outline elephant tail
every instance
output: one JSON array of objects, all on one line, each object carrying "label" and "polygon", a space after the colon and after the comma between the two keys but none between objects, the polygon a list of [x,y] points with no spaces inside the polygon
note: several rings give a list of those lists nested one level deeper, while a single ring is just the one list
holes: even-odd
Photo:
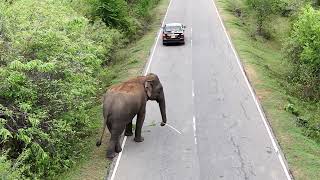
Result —
[{"label": "elephant tail", "polygon": [[102,129],[102,135],[101,133],[100,139],[97,140],[96,145],[98,147],[101,145],[103,136],[105,131],[106,126],[108,125],[108,129],[110,125],[109,124],[107,121],[107,117],[105,117]]}]

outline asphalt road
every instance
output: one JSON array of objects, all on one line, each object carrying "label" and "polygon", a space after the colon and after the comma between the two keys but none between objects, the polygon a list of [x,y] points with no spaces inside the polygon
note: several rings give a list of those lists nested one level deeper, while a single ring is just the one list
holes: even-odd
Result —
[{"label": "asphalt road", "polygon": [[167,116],[169,124],[178,130],[176,131],[168,126],[160,127],[161,116],[157,104],[152,102],[148,102],[146,118],[143,129],[144,142],[140,143],[133,142],[133,137],[127,137],[121,158],[114,162],[115,166],[109,175],[109,179],[120,180],[209,180],[222,179],[231,180],[240,179],[275,180],[290,179],[279,151],[258,106],[228,38],[212,0],[172,0],[164,22],[181,22],[187,26],[186,35],[186,44],[181,46],[163,46],[160,39],[157,43],[147,71],[155,73],[159,76],[164,87],[167,104]]}]

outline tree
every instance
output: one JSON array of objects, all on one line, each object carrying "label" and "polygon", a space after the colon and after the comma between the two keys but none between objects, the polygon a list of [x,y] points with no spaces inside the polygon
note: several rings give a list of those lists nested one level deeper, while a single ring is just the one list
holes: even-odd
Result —
[{"label": "tree", "polygon": [[264,30],[263,29],[265,21],[269,19],[271,14],[274,12],[274,8],[275,0],[246,0],[246,3],[249,8],[253,10],[256,15],[257,25],[257,30],[258,35],[263,35]]},{"label": "tree", "polygon": [[320,11],[314,9],[310,6],[307,6],[299,16],[296,22],[294,23],[292,31],[289,37],[285,46],[286,54],[288,58],[292,64],[294,68],[291,76],[294,83],[299,84],[301,90],[304,96],[312,99],[320,97],[320,89],[319,85],[320,81]]}]

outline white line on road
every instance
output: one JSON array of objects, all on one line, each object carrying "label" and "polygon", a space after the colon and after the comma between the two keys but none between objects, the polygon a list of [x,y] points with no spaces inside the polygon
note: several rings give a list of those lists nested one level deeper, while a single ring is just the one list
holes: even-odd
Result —
[{"label": "white line on road", "polygon": [[191,31],[190,29],[191,33],[190,40],[191,49],[193,45],[192,34],[193,31],[191,27]]},{"label": "white line on road", "polygon": [[122,150],[119,154],[117,159],[116,164],[111,177],[111,180],[113,180],[115,176],[116,172],[117,169],[121,158],[122,154],[125,144],[126,140],[127,140],[127,136],[125,136],[123,140],[122,144],[121,148],[122,146]]},{"label": "white line on road", "polygon": [[194,98],[195,97],[194,86],[194,81],[192,79],[192,97]]},{"label": "white line on road", "polygon": [[[127,136],[125,136],[122,143],[122,150],[118,155],[116,163],[111,176],[110,180],[114,180],[115,176],[116,173],[119,165],[122,154],[124,150],[124,146],[126,142],[127,138]],[[161,28],[158,33],[158,35],[156,41],[152,50],[152,52],[148,62],[148,66],[147,64],[144,75],[146,75],[147,74],[154,56],[155,50],[157,46],[158,42],[160,38],[161,32]],[[170,0],[169,4],[166,11],[165,15],[163,19],[161,27],[163,27],[163,26],[165,22],[166,16],[167,18],[168,11],[171,5],[172,0]],[[180,131],[179,133],[181,134]]]},{"label": "white line on road", "polygon": [[278,154],[278,157],[288,180],[290,180],[292,179],[290,175],[286,165],[281,154],[279,153],[279,149],[276,143],[276,141],[273,135],[272,134],[270,126],[269,126],[265,116],[258,101],[247,77],[244,70],[240,60],[236,51],[228,34],[221,17],[219,13],[218,9],[215,3],[215,0],[212,0],[214,6],[219,19],[225,33],[227,37],[228,41],[235,56],[237,60],[237,62],[241,70],[243,76],[251,94],[259,112],[262,119],[265,127],[271,140],[276,153]]},{"label": "white line on road", "polygon": [[[151,55],[149,59],[148,64],[146,68],[145,75],[147,74],[151,65],[151,61],[152,62],[155,51],[156,48],[159,40],[160,39],[161,31],[162,30],[160,29],[157,36],[156,43],[155,43],[153,48],[152,51]],[[164,26],[165,20],[167,16],[169,8],[170,8],[172,0],[170,0],[169,4],[167,8],[167,10],[161,25],[161,28]]]},{"label": "white line on road", "polygon": [[193,124],[194,136],[195,144],[197,144],[197,140],[196,131],[196,119],[194,115],[193,118]]}]

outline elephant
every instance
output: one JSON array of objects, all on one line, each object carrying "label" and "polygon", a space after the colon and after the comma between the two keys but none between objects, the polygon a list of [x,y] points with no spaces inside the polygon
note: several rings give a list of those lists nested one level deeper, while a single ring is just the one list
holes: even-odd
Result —
[{"label": "elephant", "polygon": [[120,140],[121,134],[125,131],[125,136],[133,136],[132,127],[132,122],[133,118],[137,115],[134,141],[139,142],[145,141],[141,134],[142,127],[145,118],[146,108],[146,104],[148,100],[157,101],[160,111],[162,119],[161,126],[165,125],[167,121],[166,112],[166,107],[165,98],[164,94],[163,87],[157,75],[152,73],[150,73],[145,76],[139,76],[135,78],[130,79],[127,81],[111,86],[107,91],[104,96],[103,105],[103,115],[104,119],[103,124],[101,137],[97,141],[96,145],[100,147],[106,126],[107,126],[111,136],[108,144],[107,153],[107,158],[114,158],[116,154],[122,151]]}]

